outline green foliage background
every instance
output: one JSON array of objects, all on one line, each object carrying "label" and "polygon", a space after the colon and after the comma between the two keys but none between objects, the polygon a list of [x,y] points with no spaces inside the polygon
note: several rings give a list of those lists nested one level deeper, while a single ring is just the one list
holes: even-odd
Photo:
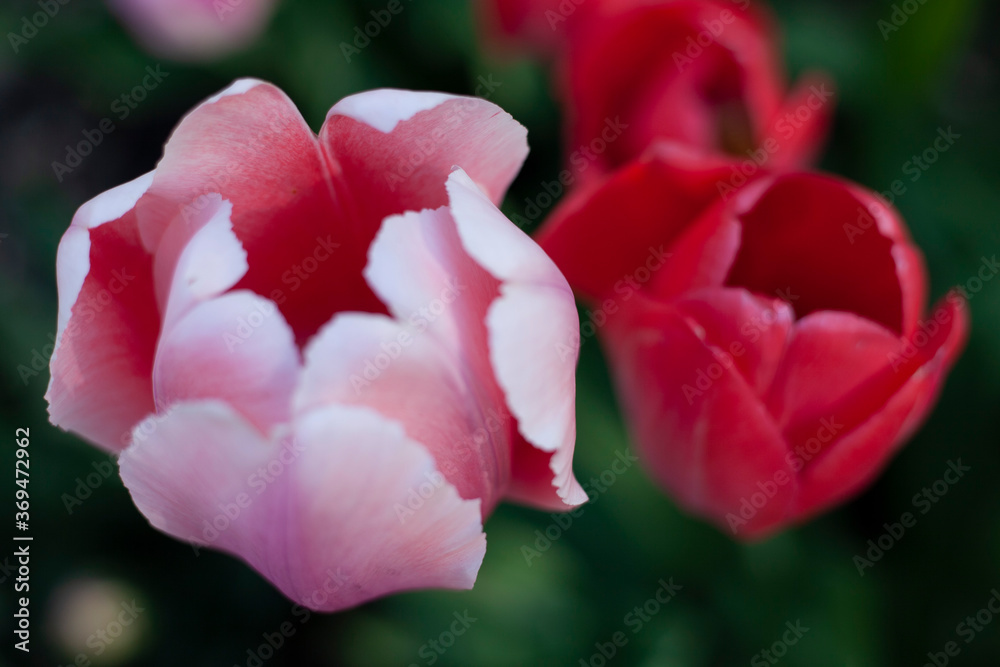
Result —
[{"label": "green foliage background", "polygon": [[[608,664],[684,667],[746,665],[783,635],[785,623],[799,620],[810,629],[780,662],[789,667],[867,667],[917,665],[955,639],[956,624],[983,607],[1000,580],[1000,454],[997,444],[1000,361],[1000,281],[988,283],[972,298],[973,336],[930,421],[865,495],[808,525],[756,545],[743,545],[680,512],[636,467],[623,474],[529,567],[521,550],[554,520],[544,513],[504,505],[487,523],[489,548],[474,592],[413,592],[301,623],[289,602],[246,566],[217,552],[202,554],[149,528],[115,474],[69,514],[61,499],[106,456],[47,423],[44,400],[47,372],[22,375],[50,341],[56,319],[54,261],[57,243],[77,207],[91,196],[151,169],[173,124],[198,101],[243,75],[268,79],[286,90],[316,130],[333,102],[352,92],[385,86],[473,93],[480,75],[502,82],[493,99],[528,127],[532,153],[504,208],[523,216],[526,203],[560,172],[560,118],[543,65],[529,59],[499,60],[479,45],[472,8],[465,0],[416,0],[348,64],[339,47],[382,1],[285,0],[265,36],[249,50],[213,65],[193,66],[157,60],[139,50],[99,2],[73,0],[17,54],[0,44],[0,234],[0,356],[0,471],[12,471],[14,428],[31,427],[33,650],[29,660],[11,650],[12,577],[0,577],[0,664],[68,665],[80,650],[95,664],[246,666],[250,651],[288,620],[296,632],[264,665],[431,665],[423,645],[449,628],[455,611],[479,619],[435,662],[439,665],[579,665],[621,629],[630,640]],[[774,0],[792,73],[824,68],[836,79],[840,93],[836,124],[823,167],[881,191],[901,177],[904,162],[931,145],[939,128],[953,127],[962,138],[897,201],[928,261],[935,297],[975,276],[982,260],[1000,251],[998,180],[1000,5],[972,0],[929,0],[886,41],[876,24],[893,10],[885,0]],[[57,590],[81,576],[117,582],[146,608],[140,624],[104,654],[59,639]],[[579,374],[579,437],[576,470],[581,481],[599,475],[629,446],[596,344],[585,344]],[[110,112],[111,102],[141,81],[146,67],[160,63],[170,76],[71,174],[58,183],[50,164]],[[911,499],[958,458],[973,470],[861,577],[852,559],[913,505]],[[951,663],[965,667],[996,665],[1000,656],[1000,622],[992,623]],[[633,635],[624,617],[672,576],[682,592]],[[38,6],[18,0],[0,6],[4,35]],[[0,499],[13,495],[12,473],[1,473]]]}]

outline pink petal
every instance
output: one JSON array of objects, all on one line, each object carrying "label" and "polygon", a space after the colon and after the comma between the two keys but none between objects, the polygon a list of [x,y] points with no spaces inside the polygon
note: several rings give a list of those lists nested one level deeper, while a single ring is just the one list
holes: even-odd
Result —
[{"label": "pink petal", "polygon": [[247,46],[264,31],[277,0],[241,0],[237,2],[218,2],[214,0],[111,0],[110,6],[143,44],[154,54],[178,60],[191,61],[214,59]]},{"label": "pink petal", "polygon": [[725,201],[719,201],[709,208],[698,218],[690,223],[671,245],[671,258],[653,275],[648,290],[659,298],[668,299],[691,291],[709,287],[718,287],[724,283],[740,250],[743,229]]},{"label": "pink petal", "polygon": [[452,486],[438,478],[430,454],[403,434],[402,429],[366,409],[334,406],[311,412],[298,420],[294,437],[270,443],[224,404],[208,402],[177,406],[147,438],[140,439],[121,456],[121,474],[138,507],[154,526],[176,537],[227,551],[244,559],[295,601],[315,610],[332,611],[347,608],[385,594],[419,588],[471,588],[486,548],[477,501],[462,501]]},{"label": "pink petal", "polygon": [[[206,195],[203,208],[189,226],[173,225],[165,235],[156,256],[154,270],[164,320],[163,329],[168,332],[174,322],[200,302],[213,298],[232,288],[247,272],[246,252],[232,231],[231,216],[233,206],[218,195]],[[180,232],[178,241],[187,241],[183,246],[171,242],[175,232]],[[190,227],[198,230],[191,237]]]},{"label": "pink petal", "polygon": [[[191,223],[201,215],[206,195],[216,193],[232,204],[232,228],[246,251],[249,270],[236,288],[248,289],[276,302],[295,332],[298,343],[303,345],[337,310],[385,311],[360,275],[366,258],[367,240],[357,238],[339,195],[335,195],[327,166],[317,140],[287,95],[268,83],[244,79],[202,104],[186,116],[168,141],[148,201],[142,209],[143,235],[149,248],[159,247],[169,227],[180,227],[191,235],[198,227]],[[183,238],[175,244],[185,246]]]},{"label": "pink petal", "polygon": [[197,304],[165,331],[160,341],[152,374],[157,411],[163,413],[177,403],[202,399],[223,399],[265,435],[276,425],[289,421],[291,414],[291,395],[297,385],[300,367],[299,355],[292,332],[274,303],[246,290],[238,290]]},{"label": "pink petal", "polygon": [[790,92],[775,116],[764,128],[757,142],[760,147],[774,146],[773,150],[768,148],[767,168],[776,171],[812,164],[818,159],[820,150],[829,131],[835,108],[835,92],[833,80],[822,74],[814,73],[807,76]]},{"label": "pink petal", "polygon": [[[536,500],[550,506],[556,498],[581,499],[570,469],[575,423],[573,417],[575,348],[570,358],[560,363],[555,342],[574,344],[578,321],[568,288],[544,253],[497,210],[461,170],[450,175],[448,184],[452,207],[388,218],[373,245],[366,277],[400,323],[416,324],[453,355],[459,355],[458,367],[464,366],[476,391],[472,400],[495,406],[496,418],[503,422],[510,411],[518,420],[518,429],[548,453],[560,449],[560,455],[550,457],[550,484]],[[546,401],[547,410],[524,410],[526,395],[504,383],[524,381],[507,377],[533,368],[549,385],[543,389],[534,388],[533,398]],[[548,307],[545,317],[552,325],[544,328],[534,320],[530,337],[522,324],[526,312],[535,312],[540,303]],[[549,369],[537,369],[536,359],[549,357]],[[511,448],[509,427],[501,444],[508,452]],[[514,298],[522,307],[511,312],[507,303]],[[457,293],[454,306],[441,297]],[[567,317],[571,317],[572,329],[561,328]],[[515,460],[511,474],[517,479],[519,467]],[[484,253],[481,247],[496,244],[494,249]],[[498,358],[506,365],[500,372]],[[500,267],[498,260],[510,263]]]},{"label": "pink petal", "polygon": [[152,261],[139,240],[134,206],[150,184],[152,173],[100,195],[81,207],[59,245],[57,272],[60,301],[58,331],[50,366],[51,378],[46,395],[51,423],[78,434],[105,449],[115,452],[126,446],[132,426],[153,410],[153,396],[149,379],[160,322],[153,288]]},{"label": "pink petal", "polygon": [[510,453],[513,422],[491,377],[478,378],[455,348],[443,344],[431,332],[418,329],[406,319],[398,321],[379,314],[341,313],[314,338],[307,349],[305,370],[295,397],[295,411],[299,414],[331,404],[367,406],[401,425],[409,438],[422,444],[434,457],[437,468],[465,499],[480,499],[484,518],[492,511],[507,486],[510,474]]},{"label": "pink petal", "polygon": [[350,195],[349,207],[354,217],[355,232],[364,244],[372,240],[385,217],[406,211],[441,207],[448,201],[443,185],[454,165],[460,166],[486,191],[493,202],[499,203],[527,155],[526,130],[502,109],[483,99],[424,92],[384,89],[361,93],[344,99],[331,109],[319,138],[334,169],[334,177]]},{"label": "pink petal", "polygon": [[569,507],[585,502],[587,497],[571,473],[572,454],[575,441],[575,350],[569,355],[560,353],[560,349],[579,340],[579,321],[572,292],[559,270],[538,245],[506,219],[464,172],[456,171],[447,179],[451,208],[464,248],[484,268],[501,281],[500,296],[490,307],[486,320],[489,336],[490,358],[499,384],[503,389],[510,409],[517,419],[519,432],[540,450],[554,453],[550,465],[555,476],[554,487],[557,495]]}]

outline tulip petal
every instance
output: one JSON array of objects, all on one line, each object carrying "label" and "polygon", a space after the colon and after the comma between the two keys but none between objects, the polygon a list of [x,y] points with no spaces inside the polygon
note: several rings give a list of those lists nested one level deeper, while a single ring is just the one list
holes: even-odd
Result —
[{"label": "tulip petal", "polygon": [[484,518],[497,504],[509,477],[512,421],[493,382],[470,373],[463,358],[455,353],[456,348],[442,345],[431,332],[422,332],[404,320],[399,322],[382,315],[344,312],[320,331],[307,348],[305,370],[293,404],[298,415],[331,403],[367,406],[401,425],[411,439],[422,444],[434,457],[437,466],[463,498],[481,498]]},{"label": "tulip petal", "polygon": [[[313,412],[298,421],[295,434],[305,449],[293,493],[305,515],[298,525],[308,573],[332,561],[343,568],[349,589],[337,603],[322,606],[326,610],[341,608],[393,592],[422,588],[470,589],[473,585],[486,550],[486,538],[482,531],[480,500],[463,500],[452,485],[438,479],[433,459],[423,446],[406,437],[401,427],[365,409],[335,406]],[[296,589],[304,591],[307,577],[301,577]],[[427,486],[436,486],[428,498],[422,497]],[[424,499],[415,509],[414,495]]]},{"label": "tulip petal", "polygon": [[[640,454],[650,469],[687,510],[706,517],[741,539],[760,537],[784,522],[799,486],[788,460],[785,442],[766,410],[737,369],[716,356],[684,314],[671,305],[638,295],[624,306],[622,315],[609,323],[606,342],[622,404]],[[743,503],[754,503],[747,512]],[[758,503],[755,496],[764,497],[764,502]]]},{"label": "tulip petal", "polygon": [[291,417],[290,397],[297,384],[300,367],[299,353],[291,330],[274,303],[246,290],[237,290],[216,298],[203,301],[194,306],[165,332],[160,340],[152,373],[157,412],[165,413],[176,403],[204,399],[225,400],[264,434]]},{"label": "tulip petal", "polygon": [[490,357],[497,381],[504,391],[510,411],[517,417],[519,433],[540,450],[554,453],[550,465],[555,477],[554,490],[567,506],[576,506],[588,498],[571,473],[572,454],[575,443],[575,366],[577,350],[566,356],[561,350],[578,339],[579,321],[571,289],[557,267],[534,241],[506,219],[464,172],[456,171],[450,176],[447,184],[452,210],[464,248],[484,268],[501,282],[500,297],[491,304],[486,320],[489,336]]},{"label": "tulip petal", "polygon": [[741,289],[703,289],[686,295],[673,303],[679,314],[687,319],[692,330],[713,352],[717,358],[730,359],[757,396],[765,395],[785,354],[786,344],[793,326],[794,314],[790,306],[782,300],[761,298]]},{"label": "tulip petal", "polygon": [[[783,86],[782,74],[776,57],[771,22],[755,6],[744,12],[729,3],[710,0],[675,0],[667,3],[631,2],[604,3],[576,33],[567,56],[565,89],[569,92],[572,116],[570,144],[575,150],[586,149],[600,139],[607,119],[621,120],[628,128],[593,159],[598,172],[620,167],[637,156],[656,139],[684,141],[703,150],[743,154],[744,146],[756,137],[755,129],[770,121],[780,105]],[[725,146],[726,109],[736,109],[740,127],[738,146]],[[711,37],[707,44],[699,44],[705,36]]]},{"label": "tulip petal", "polygon": [[363,92],[346,98],[332,108],[320,133],[320,140],[335,170],[334,178],[350,193],[357,234],[367,243],[374,237],[385,217],[405,211],[441,207],[448,201],[443,185],[454,165],[461,166],[495,203],[499,203],[527,155],[526,129],[495,104],[479,98],[390,89]]},{"label": "tulip petal", "polygon": [[149,377],[160,324],[153,287],[152,260],[140,242],[134,208],[154,177],[151,173],[102,194],[81,207],[59,245],[57,271],[60,298],[58,327],[50,366],[51,376],[46,395],[51,423],[78,434],[106,450],[117,451],[126,446],[132,426],[153,410],[153,396]]},{"label": "tulip petal", "polygon": [[[508,410],[517,417],[520,433],[546,452],[561,452],[550,458],[550,486],[544,489],[546,508],[558,499],[573,504],[583,496],[569,470],[575,435],[574,402],[576,349],[572,349],[571,359],[559,361],[557,345],[573,344],[578,321],[569,288],[541,249],[504,217],[463,171],[457,169],[448,179],[451,208],[387,218],[372,248],[366,275],[370,283],[400,322],[421,322],[444,349],[461,351],[462,360],[475,380],[477,401],[486,405],[495,400],[501,420]],[[450,306],[445,294],[457,292],[460,305]],[[517,485],[519,466],[515,460],[512,471]]]},{"label": "tulip petal", "polygon": [[[614,295],[616,287],[651,260],[660,261],[689,223],[719,196],[718,183],[725,183],[730,174],[729,164],[693,156],[673,146],[660,144],[650,149],[643,158],[621,169],[601,184],[572,193],[553,213],[536,235],[539,244],[558,266],[578,294],[593,302]],[[630,224],[614,226],[618,220],[627,220]]]},{"label": "tulip petal", "polygon": [[758,146],[766,147],[767,160],[766,165],[769,170],[776,171],[811,164],[817,159],[831,124],[835,105],[833,83],[829,77],[817,73],[808,75],[789,93],[781,108],[758,140]]},{"label": "tulip petal", "polygon": [[[729,285],[745,287],[760,294],[774,295],[780,291],[794,296],[788,297],[800,318],[819,310],[836,310],[855,313],[900,334],[907,328],[909,314],[903,307],[908,301],[904,291],[913,287],[904,283],[897,267],[895,247],[905,243],[899,234],[900,225],[889,231],[880,225],[854,235],[850,229],[868,214],[862,191],[831,177],[812,174],[796,174],[775,178],[771,185],[735,201],[743,228],[741,249],[727,281]],[[864,266],[864,271],[845,270],[851,266]]]},{"label": "tulip petal", "polygon": [[905,346],[901,363],[894,361],[894,371],[901,375],[902,384],[884,405],[875,406],[867,419],[840,438],[835,447],[828,448],[803,473],[803,491],[797,502],[797,511],[805,516],[812,515],[851,496],[866,486],[876,477],[892,456],[919,427],[936,401],[948,373],[963,349],[969,333],[968,309],[961,298],[948,297],[936,310],[933,318],[928,318],[927,323],[936,323],[937,329],[930,334],[916,340],[925,344],[913,346],[917,353],[907,357]]},{"label": "tulip petal", "polygon": [[731,213],[725,202],[721,201],[712,206],[699,218],[688,226],[675,240],[671,247],[672,256],[663,269],[654,274],[648,291],[659,298],[668,299],[690,291],[719,286],[723,284],[740,250],[742,229],[738,221]]},{"label": "tulip petal", "polygon": [[[471,588],[486,549],[477,500],[462,501],[453,487],[437,479],[432,458],[421,446],[405,437],[402,428],[366,409],[332,406],[306,414],[296,424],[294,437],[270,443],[225,404],[210,401],[176,406],[154,431],[121,454],[121,475],[137,506],[153,526],[176,537],[227,551],[246,560],[293,600],[315,610],[332,611],[346,608],[389,593],[425,587]],[[429,485],[432,490],[423,496],[418,494]]]},{"label": "tulip petal", "polygon": [[173,324],[199,302],[218,296],[235,285],[248,270],[245,251],[233,232],[231,221],[232,205],[217,195],[207,195],[204,207],[194,225],[197,229],[183,246],[171,242],[172,232],[180,231],[185,238],[190,234],[189,229],[171,226],[157,252],[154,264],[154,275],[158,284],[170,287],[158,290],[166,301],[161,305],[164,332],[169,331]]},{"label": "tulip petal", "polygon": [[249,270],[237,286],[275,301],[295,332],[298,344],[302,345],[337,311],[384,312],[384,308],[361,277],[368,240],[357,238],[330,181],[329,169],[315,137],[290,99],[274,85],[244,78],[200,105],[182,120],[166,145],[146,206],[142,209],[143,237],[150,249],[160,246],[169,227],[181,227],[182,233],[173,232],[174,243],[182,248],[198,226],[191,222],[201,216],[207,195],[215,194],[232,203],[232,226],[235,234],[245,248]]},{"label": "tulip petal", "polygon": [[[827,418],[847,425],[836,432],[838,436],[867,416],[879,405],[883,404],[898,382],[886,375],[892,356],[900,351],[900,339],[882,326],[852,314],[830,311],[819,311],[811,314],[797,322],[790,335],[785,356],[777,372],[767,401],[770,411],[793,447],[816,435],[822,419]],[[824,444],[829,445],[833,440],[823,437]]]}]

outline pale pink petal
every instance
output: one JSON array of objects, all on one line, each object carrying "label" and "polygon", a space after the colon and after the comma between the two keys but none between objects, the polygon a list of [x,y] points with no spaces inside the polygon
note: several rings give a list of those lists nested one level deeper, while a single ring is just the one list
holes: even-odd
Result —
[{"label": "pale pink petal", "polygon": [[439,479],[432,457],[397,425],[364,408],[330,406],[299,418],[294,436],[269,442],[223,403],[207,402],[177,406],[150,435],[136,441],[121,457],[121,475],[137,506],[154,526],[178,538],[218,548],[243,558],[295,601],[316,610],[335,611],[390,593],[428,587],[463,589],[472,587],[486,549],[477,500],[462,501],[452,486]]},{"label": "pale pink petal", "polygon": [[298,381],[300,366],[299,354],[292,331],[273,302],[246,290],[239,290],[196,304],[163,334],[158,347],[152,375],[157,411],[162,413],[178,402],[206,399],[223,399],[265,434],[290,418],[291,395]]},{"label": "pale pink petal", "polygon": [[[217,296],[234,286],[248,270],[245,251],[232,230],[231,220],[232,205],[217,195],[205,195],[203,203],[204,207],[192,221],[192,226],[197,229],[182,248],[171,242],[174,231],[181,231],[182,237],[188,237],[188,230],[175,225],[168,229],[157,253],[154,269],[164,319],[163,328],[166,333],[176,321],[198,303]],[[168,250],[180,250],[176,257]]]},{"label": "pale pink petal", "polygon": [[368,406],[403,426],[408,437],[420,443],[434,456],[437,466],[464,499],[481,498],[484,517],[492,511],[507,485],[510,473],[510,453],[513,422],[491,378],[478,378],[455,348],[443,345],[431,332],[421,330],[406,320],[397,321],[383,315],[348,313],[340,314],[314,337],[307,349],[305,369],[293,405],[298,414],[334,403]]},{"label": "pale pink petal", "polygon": [[111,0],[110,5],[140,42],[155,55],[183,61],[195,61],[215,59],[246,47],[262,33],[272,13],[277,0]]},{"label": "pale pink petal", "polygon": [[546,452],[559,452],[552,457],[551,466],[555,476],[554,487],[559,497],[569,506],[583,503],[587,497],[571,473],[572,452],[575,444],[575,368],[578,351],[564,352],[566,346],[579,341],[579,321],[572,292],[559,270],[539,246],[505,217],[463,171],[457,170],[447,179],[451,208],[464,248],[475,260],[501,282],[500,295],[490,307],[486,321],[489,334],[490,358],[499,384],[503,389],[511,412],[517,417],[519,431],[529,442]]}]

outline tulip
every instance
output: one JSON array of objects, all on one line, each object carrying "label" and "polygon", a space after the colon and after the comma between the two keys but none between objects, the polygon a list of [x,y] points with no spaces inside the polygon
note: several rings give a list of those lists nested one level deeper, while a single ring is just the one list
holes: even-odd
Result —
[{"label": "tulip", "polygon": [[[567,161],[575,173],[590,181],[641,156],[654,141],[670,140],[711,154],[735,156],[766,162],[770,171],[806,166],[819,150],[832,112],[834,91],[825,76],[811,73],[789,92],[776,46],[776,29],[768,12],[748,2],[717,0],[665,0],[644,3],[637,0],[594,0],[594,6],[571,31],[562,69],[565,73],[560,86],[569,121]],[[608,133],[609,123],[622,129]]]},{"label": "tulip", "polygon": [[217,59],[246,47],[259,37],[266,27],[275,8],[276,0],[109,0],[110,7],[140,43],[155,55],[181,61],[197,61]]},{"label": "tulip", "polygon": [[568,283],[538,246],[495,208],[528,152],[524,128],[490,102],[435,93],[377,90],[346,98],[333,107],[317,138],[282,91],[261,81],[242,80],[197,107],[178,125],[154,171],[83,204],[61,242],[58,253],[59,325],[47,396],[51,421],[120,456],[121,476],[139,509],[155,528],[200,547],[211,546],[242,558],[298,603],[320,611],[341,609],[393,592],[423,587],[471,588],[486,549],[482,523],[503,497],[553,511],[569,510],[587,498],[573,476],[575,370],[551,351],[579,326]]},{"label": "tulip", "polygon": [[855,495],[873,481],[928,414],[967,337],[969,322],[964,298],[952,292],[926,317],[927,284],[924,262],[897,213],[872,192],[833,177],[810,173],[761,173],[733,190],[733,164],[661,146],[593,188],[579,191],[562,204],[538,234],[539,241],[592,310],[583,335],[597,331],[607,355],[624,413],[645,466],[681,506],[741,539],[760,538],[807,519]]},{"label": "tulip", "polygon": [[602,0],[488,0],[476,4],[487,40],[495,43],[502,47],[512,45],[543,55],[552,55],[565,46],[568,37],[590,12],[596,10]]}]

